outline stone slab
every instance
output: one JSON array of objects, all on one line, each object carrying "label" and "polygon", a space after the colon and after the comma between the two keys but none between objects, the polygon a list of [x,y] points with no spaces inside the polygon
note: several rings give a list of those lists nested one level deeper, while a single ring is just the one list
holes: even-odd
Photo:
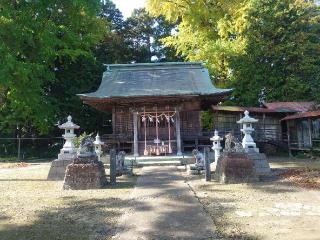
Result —
[{"label": "stone slab", "polygon": [[68,159],[62,160],[57,159],[52,161],[51,165],[47,178],[47,180],[57,181],[64,180],[64,178],[67,166],[73,161],[72,159]]}]

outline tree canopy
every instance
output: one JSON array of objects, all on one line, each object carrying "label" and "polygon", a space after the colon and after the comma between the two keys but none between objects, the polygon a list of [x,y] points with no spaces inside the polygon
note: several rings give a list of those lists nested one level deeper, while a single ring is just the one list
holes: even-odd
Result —
[{"label": "tree canopy", "polygon": [[51,97],[51,86],[55,81],[55,71],[63,67],[63,63],[75,61],[80,56],[91,56],[91,50],[103,36],[107,29],[105,20],[96,16],[101,7],[99,1],[72,0],[68,1],[58,1],[49,0],[45,1],[1,1],[0,6],[0,84],[1,104],[0,109],[1,113],[0,120],[2,125],[14,123],[24,125],[30,123],[42,132],[48,131],[49,125],[53,125],[57,99]]},{"label": "tree canopy", "polygon": [[270,0],[147,0],[147,9],[135,9],[130,17],[124,19],[120,11],[111,0],[97,1],[74,0],[64,1],[52,1],[2,0],[0,7],[0,131],[9,130],[21,126],[27,131],[42,133],[52,132],[56,122],[71,114],[77,123],[89,132],[96,130],[106,131],[102,123],[110,115],[97,111],[81,102],[76,94],[95,90],[100,84],[102,73],[105,69],[104,64],[161,61],[203,61],[208,68],[215,84],[221,87],[234,87],[234,94],[228,104],[249,105],[257,105],[258,92],[265,86],[267,93],[267,101],[320,100],[319,88],[320,82],[320,21],[319,8],[313,1],[297,0],[274,1]]},{"label": "tree canopy", "polygon": [[243,105],[256,105],[258,93],[263,86],[267,88],[267,101],[320,100],[318,92],[320,79],[319,72],[320,51],[319,38],[319,8],[313,1],[293,0],[276,1],[268,0],[202,0],[196,1],[174,0],[147,0],[150,13],[156,16],[160,14],[164,15],[166,19],[174,22],[179,21],[177,33],[173,36],[168,37],[163,40],[166,45],[174,47],[177,51],[191,61],[204,61],[212,74],[213,79],[218,85],[235,88],[233,103]]}]

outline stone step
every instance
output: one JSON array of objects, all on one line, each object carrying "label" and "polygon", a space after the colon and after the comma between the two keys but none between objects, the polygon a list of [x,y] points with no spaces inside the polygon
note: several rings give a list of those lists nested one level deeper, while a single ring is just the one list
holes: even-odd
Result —
[{"label": "stone step", "polygon": [[181,165],[181,161],[173,160],[165,160],[157,161],[153,161],[147,160],[149,161],[138,161],[137,165],[140,166],[179,166]]}]

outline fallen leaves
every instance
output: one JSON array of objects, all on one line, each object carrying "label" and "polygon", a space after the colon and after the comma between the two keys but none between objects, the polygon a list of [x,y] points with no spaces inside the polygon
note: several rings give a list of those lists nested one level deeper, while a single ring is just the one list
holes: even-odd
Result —
[{"label": "fallen leaves", "polygon": [[280,176],[280,177],[298,186],[310,189],[320,189],[320,170],[302,169],[290,169],[285,172],[278,175]]}]

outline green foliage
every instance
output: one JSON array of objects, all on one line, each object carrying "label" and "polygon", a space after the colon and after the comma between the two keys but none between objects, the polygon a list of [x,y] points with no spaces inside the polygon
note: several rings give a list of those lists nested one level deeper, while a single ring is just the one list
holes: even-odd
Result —
[{"label": "green foliage", "polygon": [[320,41],[319,37],[320,31],[320,19],[319,10],[314,4],[304,1],[294,1],[290,0],[278,1],[266,0],[260,1],[254,0],[253,6],[248,13],[247,19],[250,24],[244,33],[247,39],[247,45],[245,53],[231,59],[231,66],[234,70],[230,85],[235,87],[235,102],[241,105],[257,104],[257,95],[262,87],[266,87],[267,91],[267,101],[287,101],[320,100],[319,90],[320,84]]},{"label": "green foliage", "polygon": [[235,88],[233,104],[248,105],[256,105],[258,93],[263,86],[267,88],[267,101],[320,100],[319,91],[320,83],[319,74],[320,54],[319,35],[320,31],[319,8],[313,1],[295,0],[274,1],[270,0],[203,0],[195,1],[173,0],[169,1],[163,0],[148,0],[148,10],[155,16],[162,14],[169,20],[174,22],[179,20],[178,30],[176,35],[168,37],[163,40],[167,46],[172,46],[187,59],[193,61],[204,61],[211,72],[214,82],[222,87],[231,87]]},{"label": "green foliage", "polygon": [[0,101],[0,121],[3,128],[12,124],[27,125],[31,122],[34,127],[42,132],[47,132],[55,119],[54,115],[58,108],[56,104],[57,99],[52,98],[51,87],[56,81],[55,73],[56,65],[60,67],[64,64],[76,61],[79,56],[90,56],[92,47],[100,40],[106,30],[106,25],[103,19],[96,17],[100,6],[99,1],[72,0],[68,1],[56,1],[52,0],[42,1],[9,1],[2,0],[0,4]]},{"label": "green foliage", "polygon": [[208,131],[212,131],[214,130],[213,119],[212,113],[209,111],[204,111],[202,112],[201,113],[201,124],[202,128],[208,130]]},{"label": "green foliage", "polygon": [[160,61],[176,61],[181,58],[175,56],[175,53],[172,47],[168,47],[164,46],[160,39],[170,36],[171,32],[175,27],[175,23],[170,23],[165,20],[163,16],[152,17],[152,16],[148,14],[144,8],[139,9],[135,9],[132,14],[124,23],[124,27],[122,32],[125,38],[125,42],[129,48],[131,52],[131,61],[138,62],[138,63],[145,62],[151,62],[152,57]]},{"label": "green foliage", "polygon": [[167,20],[170,20],[174,22],[179,21],[177,32],[175,35],[162,39],[167,46],[176,47],[177,53],[182,54],[188,61],[204,61],[209,69],[215,80],[221,86],[225,85],[229,75],[229,57],[238,55],[243,52],[246,45],[246,39],[238,35],[246,28],[247,22],[245,21],[247,5],[245,0],[225,0],[217,1],[204,0],[194,1],[174,0],[170,1],[160,0],[149,0],[147,6],[150,13],[156,16],[161,14],[165,16]]}]

